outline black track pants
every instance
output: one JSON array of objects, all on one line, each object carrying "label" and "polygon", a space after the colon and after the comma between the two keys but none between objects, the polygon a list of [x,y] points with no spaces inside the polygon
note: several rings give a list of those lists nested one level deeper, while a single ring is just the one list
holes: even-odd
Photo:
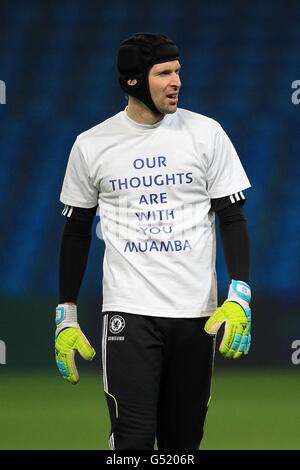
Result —
[{"label": "black track pants", "polygon": [[111,421],[110,448],[118,450],[153,450],[156,438],[158,450],[198,450],[203,435],[203,428],[209,400],[214,351],[214,340],[204,332],[204,325],[207,318],[180,319],[145,316],[125,313],[110,312],[103,314],[102,350],[104,390],[106,395]]}]

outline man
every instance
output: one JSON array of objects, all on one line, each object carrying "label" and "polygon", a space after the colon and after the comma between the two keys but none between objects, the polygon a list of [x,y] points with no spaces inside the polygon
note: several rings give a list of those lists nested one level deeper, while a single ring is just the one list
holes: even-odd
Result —
[{"label": "man", "polygon": [[[156,438],[159,450],[199,449],[209,400],[214,350],[214,337],[223,322],[226,330],[219,350],[228,358],[237,358],[248,352],[250,345],[250,329],[249,244],[243,206],[245,199],[243,192],[250,184],[232,144],[220,125],[212,119],[177,107],[181,84],[178,48],[171,40],[162,35],[141,33],[130,37],[121,44],[118,55],[119,83],[128,97],[128,105],[125,110],[80,135],[73,146],[67,168],[61,195],[66,223],[62,241],[60,263],[60,303],[57,309],[56,351],[58,368],[69,382],[76,383],[79,377],[74,362],[75,349],[86,359],[92,359],[95,353],[80,329],[77,319],[76,302],[88,255],[92,223],[98,204],[100,210],[101,226],[106,248],[104,257],[102,358],[104,387],[111,420],[110,449],[153,449]],[[215,265],[215,212],[218,216],[225,254],[231,281],[227,300],[218,310]]]}]

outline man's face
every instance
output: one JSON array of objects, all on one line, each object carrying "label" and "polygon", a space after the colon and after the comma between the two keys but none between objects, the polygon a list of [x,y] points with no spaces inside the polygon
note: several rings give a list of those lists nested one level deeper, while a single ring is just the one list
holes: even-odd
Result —
[{"label": "man's face", "polygon": [[157,109],[163,114],[167,114],[176,112],[177,108],[179,89],[180,91],[181,83],[179,76],[180,66],[178,59],[173,61],[171,61],[153,65],[149,72],[149,86],[152,99]]}]

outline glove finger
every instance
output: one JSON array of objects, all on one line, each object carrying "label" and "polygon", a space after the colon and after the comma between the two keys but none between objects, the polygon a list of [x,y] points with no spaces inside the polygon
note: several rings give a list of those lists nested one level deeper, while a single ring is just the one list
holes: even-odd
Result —
[{"label": "glove finger", "polygon": [[67,353],[61,352],[56,349],[56,363],[59,370],[59,371],[64,379],[73,384],[77,383],[79,379],[79,375],[76,367],[74,358],[75,354],[75,350],[71,350]]},{"label": "glove finger", "polygon": [[[222,343],[222,350],[220,346],[220,351],[227,359],[232,358],[237,359],[242,356],[242,351],[241,344],[245,344],[246,339],[242,333],[243,331],[243,325],[237,325],[233,324],[226,330],[224,334],[224,346]],[[227,333],[231,327],[231,333],[229,334]]]},{"label": "glove finger", "polygon": [[79,379],[79,375],[75,363],[75,357],[76,339],[78,335],[79,328],[66,328],[59,333],[56,338],[56,360],[57,366],[60,372],[64,379],[73,384],[77,383]]},{"label": "glove finger", "polygon": [[248,332],[248,338],[244,352],[244,354],[248,354],[249,350],[250,350],[251,342],[251,311],[250,307],[245,309],[245,313],[248,321],[248,329],[247,334]]},{"label": "glove finger", "polygon": [[226,350],[228,351],[224,354],[222,355],[227,359],[229,359],[233,358],[233,357],[235,353],[232,349],[228,349],[230,350]]},{"label": "glove finger", "polygon": [[241,339],[238,350],[237,352],[241,353],[241,356],[244,352],[248,341],[248,334],[243,333],[241,337]]},{"label": "glove finger", "polygon": [[82,357],[86,360],[92,360],[94,357],[96,353],[94,349],[89,342],[83,333],[80,331],[77,338],[76,343],[76,348]]},{"label": "glove finger", "polygon": [[239,349],[245,354],[247,354],[247,350],[249,351],[248,347],[248,343],[249,343],[249,347],[250,349],[251,338],[249,325],[244,325],[244,329],[241,343]]},{"label": "glove finger", "polygon": [[205,324],[204,329],[208,334],[212,335],[216,335],[220,327],[224,321],[224,316],[222,313],[221,309],[217,309],[215,313],[207,320]]},{"label": "glove finger", "polygon": [[61,331],[60,331],[56,338],[55,345],[56,345],[56,349],[61,353],[65,353],[66,354],[72,350],[70,349],[74,349],[76,342],[77,335],[79,330],[78,328],[67,328]]},{"label": "glove finger", "polygon": [[230,358],[232,356],[230,352],[232,344],[234,340],[236,331],[236,325],[227,321],[225,324],[225,329],[224,333],[219,349],[220,353],[222,353],[226,358]]},{"label": "glove finger", "polygon": [[[227,359],[232,359],[230,358],[237,359],[242,356],[242,352],[239,351],[239,347],[238,349],[235,349],[233,348],[238,346],[231,345],[233,346],[228,350],[227,351],[224,355]],[[235,344],[239,344],[240,342],[240,338],[236,337],[239,335],[235,335],[235,340],[233,340],[237,343]]]},{"label": "glove finger", "polygon": [[251,335],[249,332],[248,337],[248,338],[244,352],[244,354],[248,354],[250,349],[251,343]]},{"label": "glove finger", "polygon": [[235,359],[237,359],[241,357],[243,353],[245,346],[245,345],[247,341],[247,335],[237,335],[240,337],[236,339],[239,341],[234,353],[232,357]]},{"label": "glove finger", "polygon": [[233,353],[232,357],[235,359],[239,358],[242,354],[242,351],[240,350],[241,344],[243,340],[243,336],[239,333],[238,332],[235,336],[234,341],[232,345],[232,349]]},{"label": "glove finger", "polygon": [[238,351],[236,352],[232,355],[233,359],[238,359],[242,356],[242,352]]},{"label": "glove finger", "polygon": [[235,354],[233,356],[234,359],[241,357],[244,351],[247,344],[248,338],[248,327],[247,323],[242,323],[238,326],[237,331],[237,333],[235,341],[233,348],[235,350]]}]

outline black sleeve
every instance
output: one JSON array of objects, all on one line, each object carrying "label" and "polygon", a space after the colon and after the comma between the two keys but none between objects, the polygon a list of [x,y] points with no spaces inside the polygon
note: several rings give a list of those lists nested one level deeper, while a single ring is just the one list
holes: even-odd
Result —
[{"label": "black sleeve", "polygon": [[96,212],[97,206],[93,208],[89,209],[65,206],[62,214],[66,216],[66,221],[62,237],[60,253],[59,268],[59,303],[71,302],[76,303],[83,277],[86,267],[91,240],[91,230],[94,217]]},{"label": "black sleeve", "polygon": [[[239,201],[232,203],[216,211],[220,225],[220,229],[224,252],[226,262],[230,279],[240,280],[248,283],[250,264],[250,247],[247,224],[247,222],[243,210],[244,199]],[[216,198],[214,201],[218,201]]]}]

